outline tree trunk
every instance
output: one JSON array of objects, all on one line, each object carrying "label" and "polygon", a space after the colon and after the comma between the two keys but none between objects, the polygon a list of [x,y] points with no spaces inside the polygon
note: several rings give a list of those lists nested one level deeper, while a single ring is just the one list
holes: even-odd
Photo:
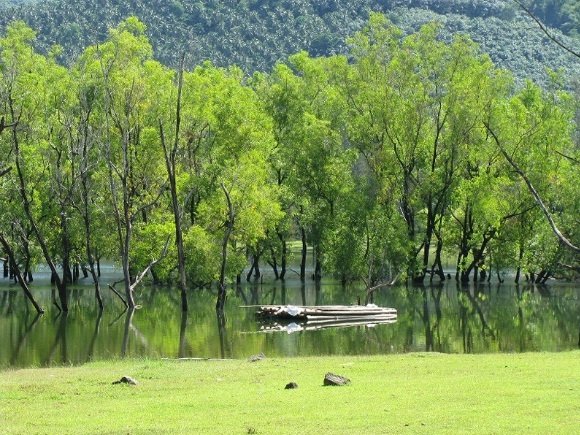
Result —
[{"label": "tree trunk", "polygon": [[226,222],[226,227],[222,243],[222,254],[219,283],[218,284],[218,296],[216,304],[216,311],[218,312],[218,316],[223,313],[226,299],[226,286],[225,281],[226,277],[227,255],[227,249],[231,235],[233,231],[235,216],[234,211],[229,192],[222,182],[221,186],[225,196],[228,208],[228,218]]},{"label": "tree trunk", "polygon": [[523,258],[524,252],[523,242],[521,239],[519,245],[518,263],[516,271],[515,281],[516,285],[520,280],[521,268],[521,262]]},{"label": "tree trunk", "polygon": [[320,248],[317,246],[314,251],[315,253],[315,257],[314,272],[313,277],[314,281],[318,282],[321,280],[322,276],[322,267],[320,257]]},{"label": "tree trunk", "polygon": [[306,232],[304,228],[305,227],[300,227],[302,247],[301,253],[300,274],[300,279],[303,283],[305,281],[306,273],[306,267],[307,249]]},{"label": "tree trunk", "polygon": [[275,280],[277,280],[281,277],[280,276],[278,269],[278,265],[277,260],[274,249],[272,247],[271,250],[271,262],[269,263],[272,268],[273,272],[275,276]]},{"label": "tree trunk", "polygon": [[176,158],[179,140],[180,120],[182,81],[182,70],[180,70],[179,77],[177,112],[175,138],[172,149],[170,151],[166,144],[162,123],[159,120],[160,136],[164,154],[169,183],[169,187],[171,198],[172,213],[174,220],[178,268],[178,283],[181,295],[181,303],[182,311],[188,311],[188,306],[186,294],[187,285],[185,265],[185,254],[183,240],[183,233],[181,223],[181,208],[179,204],[178,197],[176,179]]}]

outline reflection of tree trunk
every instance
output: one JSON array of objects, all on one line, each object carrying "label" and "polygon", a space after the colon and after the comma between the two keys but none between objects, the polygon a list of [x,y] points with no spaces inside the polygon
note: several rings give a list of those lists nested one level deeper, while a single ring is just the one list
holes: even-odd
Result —
[{"label": "reflection of tree trunk", "polygon": [[[2,292],[2,298],[0,302],[0,307],[7,307],[6,301],[7,301],[8,296],[10,292],[6,290]],[[7,311],[6,314],[8,314]]]},{"label": "reflection of tree trunk", "polygon": [[18,294],[14,291],[8,291],[8,302],[6,305],[6,313],[7,315],[11,315],[15,313],[15,304],[16,294]]},{"label": "reflection of tree trunk", "polygon": [[121,349],[121,357],[126,357],[127,353],[129,341],[129,334],[132,324],[132,319],[135,311],[134,307],[129,307],[126,311],[126,315],[124,328],[124,332],[122,344]]},{"label": "reflection of tree trunk", "polygon": [[220,344],[220,355],[223,360],[227,357],[226,352],[226,320],[223,311],[217,311],[217,321],[218,329]]},{"label": "reflection of tree trunk", "polygon": [[94,346],[98,336],[100,328],[100,324],[102,319],[102,309],[100,309],[99,308],[94,330],[90,341],[88,350],[87,355],[87,361],[91,361],[94,353]]},{"label": "reflection of tree trunk", "polygon": [[281,283],[281,305],[286,305],[286,301],[287,293],[286,284],[284,280],[282,280]]},{"label": "reflection of tree trunk", "polygon": [[252,304],[256,305],[259,304],[259,288],[256,282],[251,286],[250,291]]},{"label": "reflection of tree trunk", "polygon": [[44,311],[35,300],[25,280],[20,272],[18,265],[15,260],[14,253],[10,245],[6,239],[5,239],[4,235],[0,233],[0,243],[4,249],[5,252],[8,257],[9,261],[12,265],[16,278],[28,300],[32,303],[36,310],[38,314],[43,314]]},{"label": "reflection of tree trunk", "polygon": [[463,291],[463,294],[465,294],[471,303],[474,310],[477,314],[481,322],[482,328],[482,335],[487,331],[494,340],[495,338],[495,333],[489,325],[478,301],[473,297],[469,291]]},{"label": "reflection of tree trunk", "polygon": [[522,306],[518,304],[518,313],[519,333],[520,331],[519,338],[520,338],[519,343],[519,352],[524,352],[526,347],[525,342],[525,333],[526,329],[524,325],[524,318],[523,311],[521,307]]},{"label": "reflection of tree trunk", "polygon": [[442,285],[437,288],[437,293],[433,295],[433,287],[432,290],[432,295],[435,305],[435,312],[436,316],[435,323],[433,327],[433,333],[436,338],[436,343],[439,351],[441,347],[440,326],[442,317],[441,302],[441,296],[443,291],[443,287]]},{"label": "reflection of tree trunk", "polygon": [[49,365],[53,360],[54,353],[60,342],[61,348],[61,359],[58,363],[64,364],[68,362],[68,357],[66,337],[66,330],[67,318],[68,316],[66,312],[64,312],[59,314],[55,320],[59,322],[56,335],[55,340],[49,351],[47,359],[44,365]]},{"label": "reflection of tree trunk", "polygon": [[274,286],[271,292],[270,305],[274,305],[276,300],[277,290],[276,286]]},{"label": "reflection of tree trunk", "polygon": [[245,293],[241,286],[242,285],[236,285],[236,295],[243,300],[243,305],[250,305],[250,303],[249,303]]},{"label": "reflection of tree trunk", "polygon": [[186,310],[182,310],[180,328],[179,344],[178,355],[179,358],[183,358],[187,356],[186,353],[187,344],[186,341],[186,330],[188,317],[188,313]]},{"label": "reflection of tree trunk", "polygon": [[423,305],[422,318],[424,326],[425,334],[425,352],[434,351],[433,340],[433,336],[431,326],[429,309],[428,302],[427,292],[425,288],[421,288],[423,301]]},{"label": "reflection of tree trunk", "polygon": [[406,286],[405,291],[405,295],[408,302],[410,317],[410,321],[404,331],[403,347],[405,351],[410,351],[413,349],[414,337],[415,314],[417,311],[415,301],[412,292],[408,286]]},{"label": "reflection of tree trunk", "polygon": [[19,339],[15,348],[11,355],[10,362],[11,365],[15,365],[17,361],[20,350],[25,342],[27,337],[41,316],[41,313],[37,313],[31,323],[25,329],[23,333]]}]

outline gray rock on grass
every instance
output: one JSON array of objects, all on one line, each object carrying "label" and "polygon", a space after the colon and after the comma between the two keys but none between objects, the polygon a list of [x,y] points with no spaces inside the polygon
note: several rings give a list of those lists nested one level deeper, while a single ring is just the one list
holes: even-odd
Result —
[{"label": "gray rock on grass", "polygon": [[342,386],[347,385],[351,382],[348,378],[338,375],[329,372],[325,375],[323,383],[324,386]]}]

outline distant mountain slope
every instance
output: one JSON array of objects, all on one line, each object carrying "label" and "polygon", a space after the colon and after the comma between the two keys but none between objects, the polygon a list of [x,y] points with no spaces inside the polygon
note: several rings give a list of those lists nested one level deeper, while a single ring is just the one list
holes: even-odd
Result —
[{"label": "distant mountain slope", "polygon": [[[512,70],[520,80],[529,77],[539,82],[546,82],[545,68],[563,68],[569,75],[578,74],[577,61],[547,40],[535,24],[510,1],[490,0],[353,0],[349,1],[329,0],[230,0],[182,1],[178,0],[126,1],[52,0],[36,2],[10,9],[0,16],[0,26],[4,27],[11,20],[22,19],[39,31],[39,45],[43,50],[56,42],[64,47],[64,61],[72,59],[86,46],[104,39],[108,29],[130,15],[136,15],[146,24],[157,57],[166,64],[174,65],[182,52],[187,52],[189,65],[208,59],[219,65],[237,64],[249,73],[256,70],[269,70],[274,63],[297,51],[304,49],[315,55],[345,52],[345,38],[361,27],[368,17],[369,11],[385,12],[398,25],[408,31],[418,28],[422,23],[433,20],[441,21],[447,34],[458,32],[468,33],[501,66]],[[576,40],[561,36],[571,46],[578,44]]]}]

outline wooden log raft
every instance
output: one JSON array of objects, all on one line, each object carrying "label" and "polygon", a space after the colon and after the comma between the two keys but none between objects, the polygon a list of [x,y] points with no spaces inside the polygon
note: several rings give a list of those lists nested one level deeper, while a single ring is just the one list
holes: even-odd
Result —
[{"label": "wooden log raft", "polygon": [[387,320],[396,319],[397,315],[396,309],[379,307],[373,304],[367,305],[357,305],[347,306],[337,305],[315,306],[274,305],[246,306],[246,308],[258,308],[256,315],[263,318],[292,319],[311,321],[316,320],[374,320]]}]

